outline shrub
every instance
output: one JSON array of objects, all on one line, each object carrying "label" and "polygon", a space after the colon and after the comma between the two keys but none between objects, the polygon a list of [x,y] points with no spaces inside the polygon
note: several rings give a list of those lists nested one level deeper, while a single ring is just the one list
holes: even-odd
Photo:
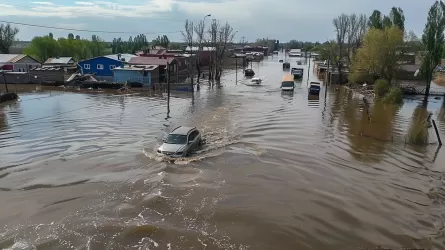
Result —
[{"label": "shrub", "polygon": [[382,98],[390,90],[390,86],[388,81],[384,79],[380,79],[376,81],[374,87],[374,93],[375,93],[377,97]]},{"label": "shrub", "polygon": [[384,102],[390,104],[401,104],[403,101],[403,92],[400,88],[396,87],[392,87],[389,91],[384,97]]},{"label": "shrub", "polygon": [[417,117],[416,117],[412,124],[411,124],[408,135],[408,139],[409,143],[418,145],[422,145],[427,143],[428,141],[428,130],[427,125],[424,120]]}]

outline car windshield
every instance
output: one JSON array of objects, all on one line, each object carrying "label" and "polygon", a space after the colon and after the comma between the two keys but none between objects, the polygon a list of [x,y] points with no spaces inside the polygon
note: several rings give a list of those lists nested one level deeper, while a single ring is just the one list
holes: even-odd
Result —
[{"label": "car windshield", "polygon": [[293,87],[294,86],[294,82],[282,82],[281,88],[282,87]]},{"label": "car windshield", "polygon": [[170,134],[166,139],[165,143],[170,144],[186,144],[187,142],[187,137],[186,135]]}]

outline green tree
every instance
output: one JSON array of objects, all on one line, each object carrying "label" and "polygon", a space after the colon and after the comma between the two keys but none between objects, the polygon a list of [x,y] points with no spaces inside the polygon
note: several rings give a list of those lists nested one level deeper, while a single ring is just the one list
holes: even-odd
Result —
[{"label": "green tree", "polygon": [[159,36],[155,39],[152,41],[152,45],[155,46],[160,46],[164,48],[168,48],[168,47],[170,43],[169,38],[165,35],[161,36]]},{"label": "green tree", "polygon": [[390,18],[392,25],[393,25],[399,28],[400,30],[405,31],[405,18],[403,10],[400,8],[392,7],[390,14]]},{"label": "green tree", "polygon": [[68,39],[74,40],[72,39],[74,39],[74,35],[71,33],[68,34]]},{"label": "green tree", "polygon": [[402,49],[404,44],[403,33],[398,27],[393,26],[382,30],[373,28],[367,33],[364,39],[363,46],[357,50],[357,52],[353,60],[351,69],[353,73],[352,72],[351,79],[357,78],[364,74],[370,74],[376,79],[383,78],[391,82],[396,72],[400,67],[399,62],[404,55],[404,51]]},{"label": "green tree", "polygon": [[429,96],[430,87],[434,71],[436,67],[440,62],[443,49],[444,40],[445,22],[445,18],[444,14],[445,10],[445,5],[440,1],[436,1],[430,8],[427,20],[422,38],[422,43],[425,53],[422,63],[422,73],[426,79],[426,95]]},{"label": "green tree", "polygon": [[388,28],[392,26],[392,22],[390,18],[390,17],[385,15],[384,17],[383,15],[382,24],[383,28]]},{"label": "green tree", "polygon": [[3,25],[5,24],[1,24],[0,27],[0,52],[5,54],[9,53],[9,49],[14,41],[15,41],[15,38],[19,31],[20,30],[16,28],[9,25],[11,24]]},{"label": "green tree", "polygon": [[371,28],[378,29],[382,29],[383,27],[383,20],[381,12],[377,10],[374,10],[371,16],[369,17],[368,24],[369,29],[373,29]]},{"label": "green tree", "polygon": [[51,36],[35,37],[31,42],[30,46],[25,49],[25,53],[35,57],[36,58],[41,61],[46,61],[48,58],[53,57],[61,56],[72,57],[77,60],[81,60],[99,56],[106,54],[107,46],[105,42],[99,37],[93,34],[91,41],[84,39],[71,39],[71,33],[66,40],[66,38],[59,38],[58,40],[54,40]]},{"label": "green tree", "polygon": [[27,54],[32,56],[38,60],[42,62],[46,61],[48,58],[60,56],[60,47],[58,41],[55,40],[48,35],[47,36],[39,37],[34,37],[31,42],[31,44],[23,51]]}]

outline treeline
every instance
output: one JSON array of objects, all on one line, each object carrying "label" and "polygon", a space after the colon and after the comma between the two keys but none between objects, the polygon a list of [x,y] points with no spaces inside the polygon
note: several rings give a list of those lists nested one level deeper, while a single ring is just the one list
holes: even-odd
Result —
[{"label": "treeline", "polygon": [[24,50],[25,53],[32,56],[38,60],[43,62],[52,57],[72,57],[77,60],[82,60],[107,54],[128,53],[134,54],[139,51],[149,48],[149,46],[160,46],[168,48],[171,44],[167,36],[160,36],[153,40],[152,39],[151,45],[144,34],[137,35],[136,37],[130,37],[126,42],[121,38],[114,38],[112,42],[108,43],[96,35],[92,35],[91,40],[82,38],[78,35],[74,36],[74,34],[70,33],[67,38],[62,38],[54,39],[54,38],[51,32],[50,34],[33,38],[30,45]]},{"label": "treeline", "polygon": [[24,53],[29,55],[42,62],[46,61],[48,58],[57,57],[72,57],[77,60],[81,60],[93,57],[104,55],[109,52],[108,47],[106,42],[96,35],[92,35],[91,40],[83,39],[78,35],[75,37],[71,32],[67,38],[62,38],[54,39],[53,34],[49,33],[48,35],[39,37],[34,37],[29,46],[25,48]]},{"label": "treeline", "polygon": [[117,53],[130,53],[134,54],[138,51],[144,50],[153,46],[159,46],[168,49],[179,49],[182,47],[177,43],[172,43],[166,35],[159,36],[151,41],[150,44],[144,34],[140,34],[134,38],[130,37],[126,42],[121,38],[114,38],[111,45],[112,53],[116,54]]}]

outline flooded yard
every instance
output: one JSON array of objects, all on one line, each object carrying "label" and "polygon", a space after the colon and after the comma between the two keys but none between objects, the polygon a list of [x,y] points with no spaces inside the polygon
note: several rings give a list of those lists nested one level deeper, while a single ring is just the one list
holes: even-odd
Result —
[{"label": "flooded yard", "polygon": [[[220,87],[203,83],[198,93],[173,93],[168,115],[165,96],[142,94],[114,94],[94,91],[79,93],[60,90],[20,93],[20,101],[0,104],[0,249],[295,249],[366,249],[380,246],[397,249],[402,247],[445,249],[444,190],[445,149],[438,150],[437,139],[433,129],[429,135],[429,145],[415,146],[404,143],[416,109],[432,112],[440,133],[445,141],[445,104],[442,98],[423,103],[421,98],[405,99],[403,106],[397,107],[376,104],[371,107],[369,123],[362,100],[341,88],[330,87],[325,100],[324,86],[319,97],[307,97],[307,64],[302,82],[297,84],[294,93],[281,92],[282,65],[276,56],[255,64],[251,67],[262,80],[261,86],[248,86],[249,82],[240,71],[229,70],[224,76]],[[165,133],[180,125],[197,126],[208,143],[191,157],[172,161],[156,156],[156,149]]]}]

